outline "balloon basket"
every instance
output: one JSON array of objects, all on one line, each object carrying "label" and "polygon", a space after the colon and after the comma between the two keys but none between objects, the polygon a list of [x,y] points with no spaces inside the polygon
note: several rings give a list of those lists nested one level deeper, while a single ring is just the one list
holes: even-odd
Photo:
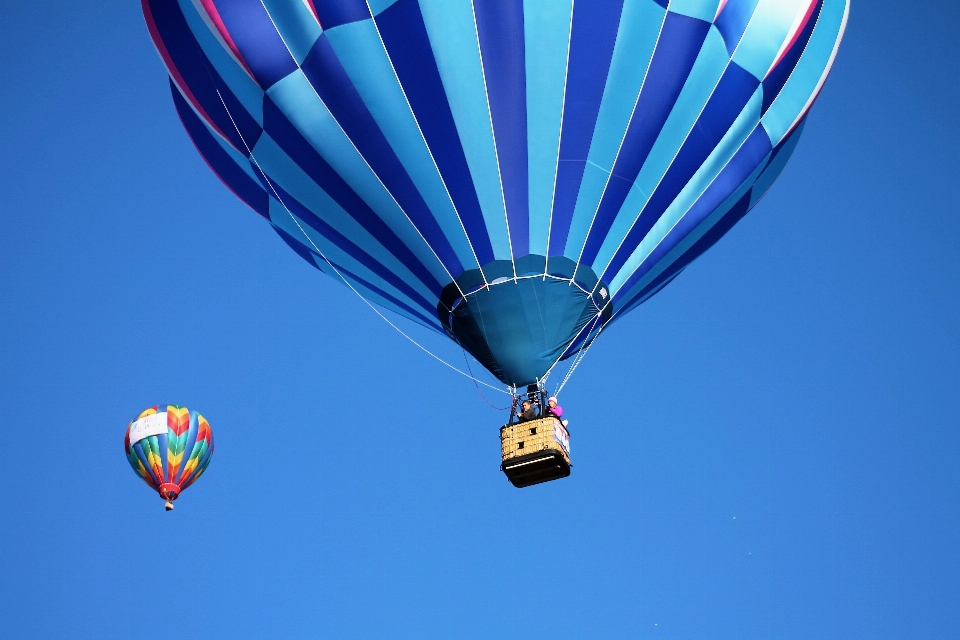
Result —
[{"label": "balloon basket", "polygon": [[174,504],[170,501],[166,501],[164,506],[166,511],[172,511],[174,508]]},{"label": "balloon basket", "polygon": [[572,466],[569,455],[569,432],[559,420],[552,417],[504,425],[500,431],[502,454],[501,470],[515,487],[521,488],[570,476]]}]

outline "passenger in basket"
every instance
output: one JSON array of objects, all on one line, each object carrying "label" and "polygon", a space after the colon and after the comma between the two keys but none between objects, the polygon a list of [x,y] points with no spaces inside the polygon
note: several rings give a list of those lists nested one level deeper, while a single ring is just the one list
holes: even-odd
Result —
[{"label": "passenger in basket", "polygon": [[563,414],[563,409],[558,404],[557,397],[550,397],[548,400],[548,407],[546,413],[547,415],[551,415],[557,418],[562,418]]},{"label": "passenger in basket", "polygon": [[537,418],[537,412],[534,408],[532,403],[529,399],[522,402],[522,410],[518,410],[517,415],[520,422],[523,422],[533,420]]}]

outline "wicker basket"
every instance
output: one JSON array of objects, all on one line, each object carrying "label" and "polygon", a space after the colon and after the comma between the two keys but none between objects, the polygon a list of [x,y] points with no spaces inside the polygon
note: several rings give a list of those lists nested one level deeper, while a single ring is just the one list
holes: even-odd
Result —
[{"label": "wicker basket", "polygon": [[548,417],[535,420],[505,425],[500,431],[502,450],[502,469],[514,486],[524,487],[565,477],[570,474],[571,463],[569,455],[570,440],[569,433],[559,420],[553,417]]}]

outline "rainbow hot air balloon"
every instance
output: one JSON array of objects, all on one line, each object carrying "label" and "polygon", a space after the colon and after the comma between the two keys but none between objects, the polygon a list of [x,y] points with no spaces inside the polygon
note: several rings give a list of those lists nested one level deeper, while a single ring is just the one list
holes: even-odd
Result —
[{"label": "rainbow hot air balloon", "polygon": [[509,388],[542,382],[557,362],[576,354],[608,324],[651,297],[718,240],[758,202],[785,166],[838,50],[850,6],[842,0],[142,0],[147,25],[169,74],[174,104],[188,134],[213,171],[311,265],[349,285],[367,299],[455,340]]},{"label": "rainbow hot air balloon", "polygon": [[173,502],[179,494],[199,478],[208,466],[214,450],[212,433],[209,423],[202,415],[185,407],[174,405],[161,405],[148,408],[128,425],[124,439],[125,453],[130,464],[137,474],[166,501],[165,506],[168,511],[173,509]]}]

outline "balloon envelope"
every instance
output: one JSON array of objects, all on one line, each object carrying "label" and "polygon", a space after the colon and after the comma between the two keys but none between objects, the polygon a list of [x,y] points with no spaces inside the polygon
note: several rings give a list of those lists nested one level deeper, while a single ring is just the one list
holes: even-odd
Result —
[{"label": "balloon envelope", "polygon": [[456,340],[506,384],[530,384],[595,337],[606,324],[650,298],[721,237],[756,204],[783,169],[839,47],[849,8],[844,0],[438,0],[142,0],[147,24],[169,73],[175,106],[192,141],[217,175],[311,265],[347,283],[366,298]]},{"label": "balloon envelope", "polygon": [[165,500],[172,500],[199,478],[208,466],[214,450],[212,432],[209,424],[202,415],[185,407],[174,405],[159,405],[144,410],[127,428],[124,441],[125,451],[128,461],[136,473]]}]

